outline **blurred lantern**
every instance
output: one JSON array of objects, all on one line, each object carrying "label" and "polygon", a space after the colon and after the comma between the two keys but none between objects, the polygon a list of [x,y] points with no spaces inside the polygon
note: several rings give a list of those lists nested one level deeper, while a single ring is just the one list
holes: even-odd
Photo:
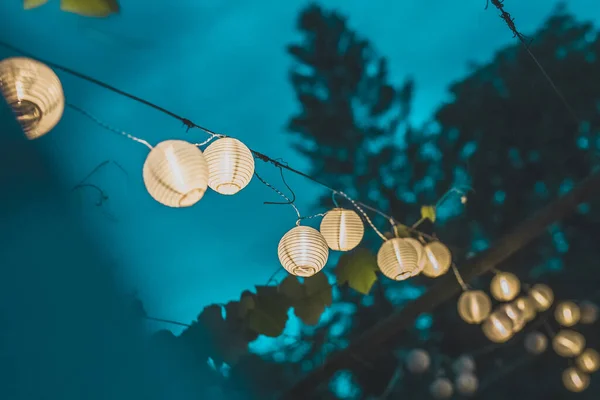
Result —
[{"label": "blurred lantern", "polygon": [[535,305],[531,298],[527,296],[522,296],[517,298],[514,303],[517,308],[522,312],[525,322],[528,322],[534,319],[536,315]]},{"label": "blurred lantern", "polygon": [[494,312],[482,323],[482,330],[486,337],[493,342],[500,343],[508,341],[513,335],[513,324],[511,319],[504,313]]},{"label": "blurred lantern", "polygon": [[534,303],[536,310],[540,312],[547,310],[552,304],[554,299],[554,295],[552,290],[549,286],[542,284],[536,284],[529,290],[529,296]]},{"label": "blurred lantern", "polygon": [[431,278],[439,277],[447,272],[451,266],[452,260],[451,254],[448,248],[442,243],[438,241],[434,241],[425,245],[424,249],[427,259],[422,273]]},{"label": "blurred lantern", "polygon": [[409,243],[412,244],[417,252],[417,268],[411,275],[411,278],[421,273],[425,266],[428,261],[423,245],[417,240],[413,238],[405,238],[404,240]]},{"label": "blurred lantern", "polygon": [[547,348],[548,344],[548,340],[546,336],[539,332],[531,332],[526,335],[524,342],[525,347],[528,353],[535,355],[538,355],[544,352]]},{"label": "blurred lantern", "polygon": [[598,309],[597,305],[589,301],[585,301],[580,304],[581,316],[580,322],[583,324],[592,324],[596,322],[598,317]]},{"label": "blurred lantern", "polygon": [[555,318],[559,324],[566,327],[570,327],[578,323],[580,319],[581,315],[580,309],[578,305],[571,301],[565,301],[558,304],[555,309]]},{"label": "blurred lantern", "polygon": [[500,306],[497,312],[505,314],[509,317],[513,325],[512,329],[514,334],[518,332],[525,326],[525,320],[522,313],[514,303],[504,304]]},{"label": "blurred lantern", "polygon": [[412,276],[418,268],[418,256],[417,251],[412,244],[401,238],[392,238],[383,243],[377,255],[377,264],[381,271],[386,277],[399,281],[404,280]]},{"label": "blurred lantern", "polygon": [[325,265],[328,259],[329,249],[323,235],[315,229],[307,226],[296,226],[287,232],[282,238],[279,243],[278,250],[278,256],[282,265],[290,274],[302,277],[309,277],[314,275],[320,271]]},{"label": "blurred lantern", "polygon": [[442,377],[443,378],[438,378],[431,384],[430,388],[430,392],[432,396],[436,399],[446,399],[450,398],[453,394],[453,388],[452,384],[450,380]]},{"label": "blurred lantern", "polygon": [[406,361],[406,365],[409,371],[416,374],[425,372],[429,369],[430,363],[430,356],[425,350],[421,349],[414,349],[407,354]]},{"label": "blurred lantern", "polygon": [[320,225],[320,231],[324,237],[328,245],[332,250],[343,251],[348,251],[354,249],[362,240],[364,233],[364,225],[360,217],[355,211],[341,208],[334,208],[325,214]]},{"label": "blurred lantern", "polygon": [[558,355],[565,357],[574,357],[580,354],[583,350],[586,344],[584,336],[576,331],[563,329],[556,334],[553,339],[553,348]]},{"label": "blurred lantern", "polygon": [[491,301],[488,295],[484,292],[480,290],[470,290],[463,292],[459,298],[457,306],[460,317],[466,322],[470,324],[479,324],[487,318],[491,311]]},{"label": "blurred lantern", "polygon": [[589,348],[585,350],[577,357],[576,362],[577,367],[583,372],[588,373],[592,373],[597,371],[600,367],[600,354],[594,349]]},{"label": "blurred lantern", "polygon": [[581,392],[586,389],[589,385],[590,381],[590,376],[574,367],[570,367],[564,371],[562,375],[562,379],[563,383],[567,390],[574,392]]},{"label": "blurred lantern", "polygon": [[41,137],[55,127],[61,118],[64,110],[65,100],[61,82],[55,73],[46,65],[36,60],[23,57],[15,57],[0,61],[0,91],[15,115],[27,138],[31,140]]},{"label": "blurred lantern", "polygon": [[208,168],[202,151],[192,144],[179,140],[168,140],[160,143],[152,149],[147,157],[143,166],[143,180],[150,195],[161,204],[171,207],[189,207],[198,202],[203,196],[207,188]]},{"label": "blurred lantern", "polygon": [[520,282],[517,276],[509,272],[498,272],[494,277],[491,282],[490,288],[492,296],[499,301],[503,301],[504,302],[513,300],[520,292]]},{"label": "blurred lantern", "polygon": [[218,139],[212,143],[205,149],[204,154],[208,165],[209,171],[208,186],[213,190],[224,195],[232,195],[237,193],[249,184],[254,173],[254,158],[247,146],[237,139],[225,137]]},{"label": "blurred lantern", "polygon": [[453,362],[452,367],[455,373],[458,374],[469,372],[474,372],[476,368],[475,360],[472,356],[468,355],[462,355]]},{"label": "blurred lantern", "polygon": [[468,396],[473,394],[477,391],[478,387],[478,379],[473,373],[469,372],[460,373],[456,379],[455,385],[458,393]]}]

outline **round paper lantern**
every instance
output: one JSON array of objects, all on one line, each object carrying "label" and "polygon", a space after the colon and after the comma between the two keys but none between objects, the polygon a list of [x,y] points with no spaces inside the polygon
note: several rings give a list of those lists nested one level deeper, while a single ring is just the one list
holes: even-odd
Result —
[{"label": "round paper lantern", "polygon": [[512,322],[513,326],[512,327],[513,333],[519,332],[525,325],[525,320],[522,312],[518,309],[516,305],[512,303],[508,304],[503,304],[498,310],[498,312],[505,314],[509,317]]},{"label": "round paper lantern", "polygon": [[577,367],[583,372],[588,373],[592,373],[597,371],[600,367],[600,354],[594,349],[589,348],[585,350],[577,357],[576,362]]},{"label": "round paper lantern", "polygon": [[567,390],[574,392],[581,392],[586,389],[589,385],[590,381],[590,376],[574,367],[570,367],[564,371],[562,375],[562,379],[563,383]]},{"label": "round paper lantern", "polygon": [[517,308],[522,312],[525,322],[528,322],[534,319],[536,315],[535,305],[531,298],[527,296],[523,296],[516,299],[514,303]]},{"label": "round paper lantern", "polygon": [[282,238],[279,243],[278,250],[278,256],[282,265],[290,274],[302,277],[309,277],[314,275],[320,271],[325,265],[328,259],[329,249],[323,235],[315,229],[307,226],[296,226],[287,232]]},{"label": "round paper lantern", "polygon": [[580,354],[583,350],[585,346],[586,342],[584,336],[576,331],[563,329],[556,334],[553,339],[553,348],[557,354],[563,357],[574,357]]},{"label": "round paper lantern", "polygon": [[456,384],[457,392],[463,395],[468,396],[473,394],[477,391],[478,387],[478,380],[476,376],[471,372],[464,372],[460,373],[456,379]]},{"label": "round paper lantern", "polygon": [[409,371],[413,373],[423,373],[428,370],[431,361],[429,354],[425,350],[419,349],[414,349],[408,353],[406,360],[406,365]]},{"label": "round paper lantern", "polygon": [[160,143],[152,149],[147,157],[143,166],[143,180],[150,195],[161,204],[171,207],[189,207],[198,202],[203,196],[207,189],[208,167],[202,151],[192,144],[181,140],[168,140]]},{"label": "round paper lantern", "polygon": [[534,303],[536,310],[541,312],[547,310],[552,304],[554,299],[554,295],[552,290],[549,286],[542,284],[536,284],[529,290],[529,296]]},{"label": "round paper lantern", "polygon": [[31,140],[41,137],[55,127],[61,118],[64,110],[65,100],[61,82],[55,73],[47,66],[39,61],[23,57],[15,57],[0,61],[0,91],[15,115],[27,138]]},{"label": "round paper lantern", "polygon": [[565,301],[558,304],[555,309],[555,318],[559,324],[566,327],[570,327],[578,323],[580,319],[581,315],[580,309],[578,305],[571,301]]},{"label": "round paper lantern", "polygon": [[341,251],[348,251],[354,249],[361,241],[364,235],[364,224],[360,217],[355,211],[341,208],[334,208],[326,213],[321,222],[320,227],[320,231],[324,237],[328,245],[332,250]]},{"label": "round paper lantern", "polygon": [[480,290],[470,290],[463,292],[459,298],[457,306],[460,317],[466,322],[470,324],[478,324],[485,320],[490,314],[492,305],[489,296],[484,292]]},{"label": "round paper lantern", "polygon": [[452,261],[451,253],[447,247],[442,243],[438,241],[433,241],[424,246],[425,253],[427,257],[427,261],[422,272],[425,275],[432,278],[438,277],[446,273],[450,268]]},{"label": "round paper lantern", "polygon": [[404,280],[412,276],[418,268],[418,256],[416,248],[404,239],[400,238],[392,238],[383,243],[377,255],[377,264],[381,271],[386,277],[399,281]]},{"label": "round paper lantern", "polygon": [[430,385],[430,392],[432,396],[436,399],[446,399],[450,398],[453,394],[453,388],[452,384],[450,380],[446,378],[438,378]]},{"label": "round paper lantern", "polygon": [[598,307],[593,302],[585,301],[580,304],[581,316],[580,322],[583,324],[592,324],[596,322],[598,317]]},{"label": "round paper lantern", "polygon": [[520,282],[517,276],[509,272],[500,272],[495,275],[491,282],[490,289],[492,296],[499,301],[505,302],[513,300],[520,292]]},{"label": "round paper lantern", "polygon": [[410,275],[413,277],[421,273],[425,266],[428,261],[423,245],[417,240],[413,238],[405,238],[404,240],[409,243],[412,244],[417,252],[417,269]]},{"label": "round paper lantern", "polygon": [[513,324],[509,316],[504,313],[494,312],[483,322],[482,327],[483,332],[486,337],[493,342],[500,343],[508,341],[513,335]]},{"label": "round paper lantern", "polygon": [[473,357],[469,355],[462,355],[453,362],[452,368],[456,374],[459,374],[469,372],[471,373],[475,371],[476,367],[475,361]]},{"label": "round paper lantern", "polygon": [[539,332],[531,332],[526,335],[524,342],[525,347],[528,353],[535,355],[538,355],[544,352],[547,348],[548,344],[548,340],[546,336]]},{"label": "round paper lantern", "polygon": [[255,165],[253,155],[246,145],[236,139],[227,137],[218,139],[212,143],[205,149],[204,154],[208,165],[209,171],[208,186],[213,190],[224,195],[232,195],[237,193],[249,184],[254,173]]}]

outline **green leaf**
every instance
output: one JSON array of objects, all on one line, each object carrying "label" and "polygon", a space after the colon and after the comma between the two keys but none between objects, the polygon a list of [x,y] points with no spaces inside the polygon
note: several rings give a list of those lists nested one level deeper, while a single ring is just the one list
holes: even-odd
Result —
[{"label": "green leaf", "polygon": [[399,224],[395,224],[397,225],[394,225],[394,235],[391,236],[393,237],[404,238],[411,237],[411,233],[407,226]]},{"label": "green leaf", "polygon": [[433,223],[435,222],[436,218],[436,210],[435,206],[422,206],[421,209],[421,215],[422,219],[428,219]]},{"label": "green leaf", "polygon": [[119,5],[118,0],[61,0],[61,8],[63,11],[70,12],[89,17],[105,17],[118,12],[120,8]]},{"label": "green leaf", "polygon": [[279,286],[279,292],[287,297],[294,303],[298,300],[302,299],[305,295],[305,291],[303,286],[295,276],[289,275],[283,280]]},{"label": "green leaf", "polygon": [[326,307],[331,305],[332,301],[332,288],[328,281],[327,277],[323,272],[308,278],[304,278],[304,283],[300,283],[297,277],[293,276],[286,277],[279,286],[279,292],[287,297],[294,308],[295,315],[308,325],[316,325],[319,321]]},{"label": "green leaf", "polygon": [[304,279],[304,284],[306,296],[310,298],[315,298],[322,302],[324,306],[330,306],[333,300],[332,287],[329,283],[327,276],[322,272],[310,277]]},{"label": "green leaf", "polygon": [[349,287],[365,295],[369,293],[377,278],[375,271],[377,270],[377,263],[376,258],[368,249],[360,248],[350,253],[346,253],[341,256],[335,271],[338,284],[342,284],[347,283]]},{"label": "green leaf", "polygon": [[317,297],[309,297],[298,303],[294,306],[294,312],[296,316],[302,320],[304,324],[311,325],[317,325],[322,315],[325,310],[325,304]]},{"label": "green leaf", "polygon": [[277,286],[257,286],[256,289],[255,307],[247,315],[249,328],[260,334],[270,337],[276,337],[282,334],[288,319],[288,311],[290,307],[290,300],[284,295],[279,292]]},{"label": "green leaf", "polygon": [[23,5],[24,3],[24,9],[28,10],[31,9],[39,7],[47,3],[48,0],[24,0]]}]

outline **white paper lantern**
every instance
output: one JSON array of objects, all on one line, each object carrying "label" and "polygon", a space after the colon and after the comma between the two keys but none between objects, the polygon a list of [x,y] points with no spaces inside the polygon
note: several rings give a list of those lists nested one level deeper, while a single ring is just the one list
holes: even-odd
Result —
[{"label": "white paper lantern", "polygon": [[438,277],[446,273],[451,266],[452,258],[450,250],[442,243],[438,241],[433,241],[424,246],[424,248],[427,258],[427,262],[422,272],[425,275],[432,278]]},{"label": "white paper lantern", "polygon": [[459,298],[457,306],[460,317],[466,322],[470,324],[478,324],[485,320],[490,314],[492,305],[489,296],[484,292],[480,290],[470,290],[463,292]]},{"label": "white paper lantern", "polygon": [[573,357],[578,356],[582,352],[585,347],[586,342],[583,335],[575,331],[571,330],[563,329],[556,334],[553,339],[553,348],[557,354],[563,357]]},{"label": "white paper lantern", "polygon": [[580,304],[581,313],[581,317],[580,322],[583,324],[592,324],[596,322],[598,318],[598,306],[590,301],[585,301]]},{"label": "white paper lantern", "polygon": [[399,281],[404,280],[412,276],[418,267],[418,255],[415,247],[404,239],[400,238],[392,238],[383,243],[377,255],[377,264],[381,271],[386,277]]},{"label": "white paper lantern", "polygon": [[417,240],[413,238],[404,238],[405,241],[413,245],[417,253],[417,269],[411,274],[411,278],[412,277],[416,276],[422,272],[425,266],[428,261],[423,245]]},{"label": "white paper lantern", "polygon": [[529,296],[533,301],[537,311],[541,312],[547,310],[552,304],[554,300],[554,295],[552,290],[549,286],[542,284],[536,284],[529,290]]},{"label": "white paper lantern", "polygon": [[328,245],[332,250],[341,251],[348,251],[354,249],[361,241],[364,235],[364,224],[360,217],[355,211],[341,208],[334,208],[326,213],[321,222],[320,227],[320,231],[324,237]]},{"label": "white paper lantern", "polygon": [[588,373],[592,373],[597,371],[600,367],[600,354],[594,349],[589,348],[585,350],[577,357],[576,362],[577,367],[583,372]]},{"label": "white paper lantern", "polygon": [[497,312],[503,313],[507,315],[511,320],[513,325],[512,328],[514,333],[519,332],[525,325],[525,320],[521,311],[517,307],[513,302],[508,304],[504,304],[500,306]]},{"label": "white paper lantern", "polygon": [[279,243],[278,250],[278,256],[282,265],[290,274],[302,277],[309,277],[315,275],[324,267],[327,262],[329,253],[329,249],[323,235],[315,229],[307,226],[296,226],[287,232],[282,238]]},{"label": "white paper lantern", "polygon": [[218,139],[212,143],[205,149],[204,153],[209,169],[209,173],[208,186],[213,190],[224,195],[232,195],[237,193],[248,185],[252,178],[255,166],[253,155],[246,145],[236,139],[227,137]]},{"label": "white paper lantern", "polygon": [[528,353],[535,355],[538,355],[544,352],[547,348],[548,344],[548,340],[546,336],[539,332],[531,332],[526,335],[524,342],[525,347]]},{"label": "white paper lantern", "polygon": [[31,140],[41,137],[54,128],[61,118],[64,110],[65,101],[61,82],[55,73],[46,65],[36,60],[23,57],[15,57],[0,61],[0,91],[15,115],[27,138]]},{"label": "white paper lantern", "polygon": [[467,372],[472,373],[475,371],[476,367],[475,361],[473,357],[469,355],[462,355],[453,362],[452,367],[456,374],[467,373]]},{"label": "white paper lantern", "polygon": [[504,313],[494,312],[482,323],[482,331],[487,338],[493,342],[500,343],[508,341],[513,335],[513,324],[511,319]]},{"label": "white paper lantern", "polygon": [[555,318],[559,324],[566,327],[570,327],[578,323],[582,314],[578,305],[571,301],[564,301],[556,305],[555,311]]},{"label": "white paper lantern", "polygon": [[476,376],[471,372],[464,372],[460,373],[456,379],[456,384],[457,392],[463,395],[468,396],[473,394],[477,391],[478,387],[478,380]]},{"label": "white paper lantern", "polygon": [[189,207],[198,202],[204,195],[207,188],[208,168],[202,151],[192,144],[181,140],[168,140],[160,143],[152,149],[147,157],[143,166],[143,180],[150,195],[161,204],[171,207]]},{"label": "white paper lantern", "polygon": [[499,301],[503,301],[504,302],[513,300],[520,292],[520,282],[517,276],[509,272],[500,272],[495,275],[491,282],[490,286],[490,290],[493,297]]},{"label": "white paper lantern", "polygon": [[453,386],[450,380],[442,377],[443,378],[438,378],[431,384],[430,388],[430,392],[432,396],[436,399],[447,399],[452,396],[454,391]]},{"label": "white paper lantern", "polygon": [[589,385],[590,381],[590,376],[574,367],[570,367],[564,371],[562,375],[562,379],[563,383],[567,390],[574,392],[581,392],[586,389]]},{"label": "white paper lantern", "polygon": [[536,314],[535,304],[529,296],[522,296],[517,298],[514,303],[519,310],[523,313],[523,317],[525,322],[529,322],[535,318]]},{"label": "white paper lantern", "polygon": [[418,374],[423,373],[429,369],[431,361],[429,355],[426,350],[421,349],[414,349],[407,354],[406,361],[406,365],[409,371],[413,373]]}]

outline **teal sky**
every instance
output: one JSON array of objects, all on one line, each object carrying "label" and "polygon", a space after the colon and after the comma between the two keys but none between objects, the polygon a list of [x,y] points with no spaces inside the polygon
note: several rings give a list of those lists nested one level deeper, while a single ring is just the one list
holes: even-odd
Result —
[{"label": "teal sky", "polygon": [[[34,11],[22,11],[19,1],[0,3],[0,38],[44,58],[92,76],[155,103],[211,129],[239,138],[252,148],[276,158],[281,157],[297,169],[308,169],[307,163],[290,148],[291,136],[285,132],[286,122],[297,106],[287,75],[291,60],[284,47],[299,37],[294,24],[299,10],[309,2],[300,0],[272,1],[122,0],[122,14],[108,19],[90,19],[60,12],[57,0]],[[141,168],[148,151],[144,146],[105,130],[68,108],[57,128],[39,141],[42,148],[51,155],[67,187],[74,186],[102,161],[113,160],[127,170],[127,176],[111,163],[91,179],[111,197],[104,209],[95,207],[95,192],[81,192],[80,216],[104,247],[107,255],[118,263],[126,285],[138,290],[150,315],[184,321],[191,321],[206,304],[228,302],[255,284],[263,284],[279,266],[276,249],[279,239],[295,223],[295,214],[290,207],[262,205],[263,201],[279,201],[273,193],[256,181],[236,196],[224,197],[210,191],[194,208],[171,210],[151,200],[142,183]],[[426,119],[444,97],[449,83],[466,75],[468,61],[486,62],[498,48],[515,40],[493,9],[484,12],[485,0],[452,1],[448,0],[329,0],[320,3],[348,15],[350,25],[372,41],[381,54],[389,58],[392,79],[399,83],[408,75],[415,77],[417,86],[413,117],[416,123]],[[200,141],[206,138],[200,131],[186,132],[176,120],[83,81],[59,73],[68,101],[90,112],[108,124],[154,143],[172,138]],[[505,6],[525,35],[535,29],[551,12],[555,3],[544,0],[505,0]],[[312,206],[320,189],[308,181],[287,175],[288,183],[296,190],[298,208],[306,215],[314,213]],[[571,0],[568,8],[581,18],[600,21],[600,8],[595,0]],[[280,185],[277,171],[265,164],[257,164],[257,170],[275,185]],[[0,48],[0,58],[14,55]]]}]

